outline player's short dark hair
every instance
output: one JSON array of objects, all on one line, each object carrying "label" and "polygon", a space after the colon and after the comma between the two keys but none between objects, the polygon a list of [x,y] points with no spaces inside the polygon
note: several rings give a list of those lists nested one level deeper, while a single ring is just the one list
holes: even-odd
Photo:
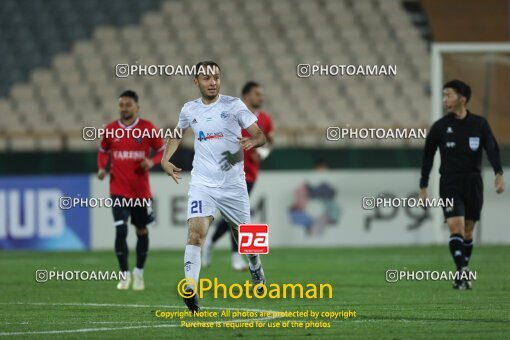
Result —
[{"label": "player's short dark hair", "polygon": [[120,94],[119,98],[122,97],[127,97],[132,98],[137,104],[139,99],[139,98],[136,92],[131,90],[125,90]]},{"label": "player's short dark hair", "polygon": [[471,87],[464,82],[459,80],[451,80],[444,84],[443,89],[450,88],[454,90],[458,95],[463,96],[466,98],[466,103],[469,102],[471,95]]},{"label": "player's short dark hair", "polygon": [[219,65],[215,62],[210,60],[205,60],[207,61],[201,61],[195,65],[195,73],[194,77],[197,78],[198,78],[200,72],[199,71],[201,67],[205,69],[208,67],[212,66],[213,67],[217,67],[221,72],[221,69]]},{"label": "player's short dark hair", "polygon": [[248,81],[242,88],[241,94],[244,96],[245,95],[249,93],[253,88],[261,86],[259,84],[253,81]]}]

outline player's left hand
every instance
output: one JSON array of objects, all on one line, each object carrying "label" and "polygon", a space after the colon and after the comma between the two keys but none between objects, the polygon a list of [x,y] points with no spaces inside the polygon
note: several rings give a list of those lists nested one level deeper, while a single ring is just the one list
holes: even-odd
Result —
[{"label": "player's left hand", "polygon": [[182,169],[177,167],[173,164],[167,161],[162,161],[161,163],[162,169],[166,172],[168,176],[172,177],[174,181],[178,184],[179,184],[179,180],[182,179],[179,174],[182,170]]},{"label": "player's left hand", "polygon": [[98,172],[97,176],[99,180],[103,180],[106,176],[106,170],[104,169],[99,169]]},{"label": "player's left hand", "polygon": [[500,194],[504,192],[505,186],[504,180],[502,175],[501,174],[497,174],[495,178],[495,188],[497,193]]},{"label": "player's left hand", "polygon": [[247,137],[241,137],[243,138],[238,138],[239,142],[244,150],[249,150],[253,148],[254,146],[252,139]]},{"label": "player's left hand", "polygon": [[[428,195],[427,188],[421,188],[419,194],[419,199],[423,202],[424,202],[428,199]],[[423,209],[424,210],[426,210],[426,206],[424,204]]]},{"label": "player's left hand", "polygon": [[[252,161],[256,162],[260,162],[262,160],[260,154],[256,152],[252,152],[254,153],[251,153],[251,157]],[[256,150],[258,150],[257,148]]]},{"label": "player's left hand", "polygon": [[151,159],[145,158],[140,162],[140,166],[145,170],[150,170],[154,165],[153,161]]}]

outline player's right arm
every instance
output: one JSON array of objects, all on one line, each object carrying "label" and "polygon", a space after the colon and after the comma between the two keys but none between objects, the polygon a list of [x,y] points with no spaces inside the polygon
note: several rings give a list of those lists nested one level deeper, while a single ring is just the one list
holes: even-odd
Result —
[{"label": "player's right arm", "polygon": [[101,141],[97,159],[98,171],[97,176],[99,180],[103,180],[106,176],[106,167],[108,162],[110,147],[110,139],[106,137],[106,134]]},{"label": "player's right arm", "polygon": [[[181,140],[177,135],[172,137],[168,138],[163,155],[161,161],[161,165],[164,171],[177,183],[181,178],[179,174],[182,169],[177,167],[172,163],[170,161],[171,158],[177,150]],[[182,133],[184,133],[185,129],[182,129]]]},{"label": "player's right arm", "polygon": [[484,143],[483,144],[495,174],[495,189],[498,194],[504,192],[505,186],[503,176],[503,172],[498,143],[495,138],[487,121],[484,119],[482,123],[483,139]]},{"label": "player's right arm", "polygon": [[168,176],[172,177],[174,181],[178,184],[181,178],[179,173],[183,170],[177,167],[172,163],[170,161],[171,157],[173,156],[182,140],[180,137],[190,125],[190,124],[186,110],[186,103],[181,110],[179,117],[179,121],[176,130],[180,129],[180,134],[175,134],[169,138],[166,143],[165,149],[161,161],[161,166]]},{"label": "player's right arm", "polygon": [[270,116],[267,116],[267,120],[266,124],[260,126],[264,133],[266,137],[266,143],[264,146],[254,149],[257,151],[252,156],[256,157],[256,161],[261,161],[268,157],[271,152],[272,152],[274,145],[274,136],[272,120]]},{"label": "player's right arm", "polygon": [[420,188],[420,198],[424,200],[428,197],[427,190],[430,172],[432,168],[433,164],[434,158],[435,153],[439,145],[439,131],[437,122],[433,124],[428,135],[426,139],[423,158],[421,171]]}]

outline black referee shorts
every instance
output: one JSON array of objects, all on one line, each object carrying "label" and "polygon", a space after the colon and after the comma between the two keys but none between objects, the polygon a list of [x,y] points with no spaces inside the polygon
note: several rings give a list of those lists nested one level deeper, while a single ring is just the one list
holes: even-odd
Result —
[{"label": "black referee shorts", "polygon": [[[128,219],[131,218],[131,224],[138,228],[144,228],[155,220],[153,214],[152,207],[139,206],[133,207],[125,207],[113,206],[112,210],[115,226],[123,224],[127,224]],[[118,198],[122,199],[122,197],[113,195],[112,199]]]},{"label": "black referee shorts", "polygon": [[466,220],[479,221],[483,203],[483,182],[480,173],[469,173],[466,174],[442,175],[440,179],[440,197],[445,201],[447,199],[453,199],[453,207],[444,207],[443,211],[445,219],[458,216],[464,216]]}]

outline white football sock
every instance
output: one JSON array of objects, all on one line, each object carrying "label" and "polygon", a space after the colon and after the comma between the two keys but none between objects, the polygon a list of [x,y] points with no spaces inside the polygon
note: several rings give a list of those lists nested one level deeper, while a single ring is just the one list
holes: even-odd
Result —
[{"label": "white football sock", "polygon": [[255,270],[259,269],[261,265],[260,257],[259,255],[255,255],[249,254],[251,255],[247,255],[247,257],[249,262],[249,266],[251,270]]},{"label": "white football sock", "polygon": [[[184,260],[184,264],[185,278],[192,278],[198,285],[199,276],[201,265],[201,248],[198,246],[190,245],[186,245],[185,250]],[[188,285],[188,288],[195,289],[192,285]]]}]

